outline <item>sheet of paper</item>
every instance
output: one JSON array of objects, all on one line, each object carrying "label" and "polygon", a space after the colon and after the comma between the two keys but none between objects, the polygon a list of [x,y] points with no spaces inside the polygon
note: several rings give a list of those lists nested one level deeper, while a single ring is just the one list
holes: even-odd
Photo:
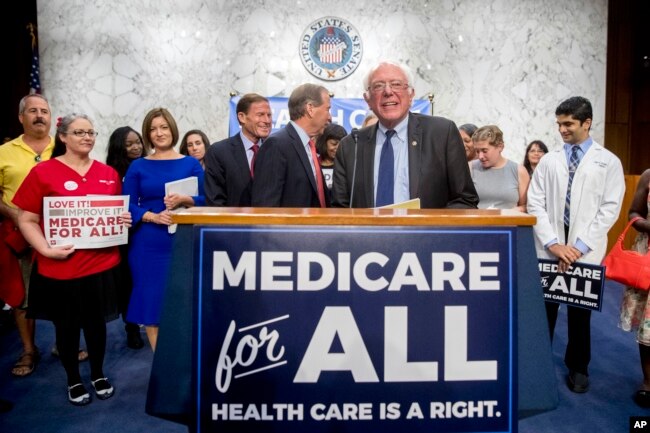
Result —
[{"label": "sheet of paper", "polygon": [[[198,196],[198,178],[195,176],[191,176],[186,178],[175,181],[165,183],[165,194],[169,195],[173,193],[190,196]],[[176,232],[177,224],[173,224],[168,227],[168,233],[172,234]]]},{"label": "sheet of paper", "polygon": [[413,199],[398,203],[396,203],[379,207],[379,209],[420,209],[421,207],[419,198],[414,198],[416,199]]}]

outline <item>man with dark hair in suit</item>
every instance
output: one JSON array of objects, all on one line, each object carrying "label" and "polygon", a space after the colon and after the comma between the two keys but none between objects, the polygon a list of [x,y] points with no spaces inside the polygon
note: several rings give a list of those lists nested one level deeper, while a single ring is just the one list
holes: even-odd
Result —
[{"label": "man with dark hair in suit", "polygon": [[332,205],[337,207],[369,208],[420,198],[422,208],[477,208],[478,198],[470,175],[462,140],[454,122],[444,118],[412,113],[410,109],[414,94],[412,74],[406,65],[385,61],[372,68],[364,79],[364,98],[379,120],[377,124],[364,128],[342,140],[336,154],[332,192]]},{"label": "man with dark hair in suit", "polygon": [[323,133],[325,126],[331,122],[329,93],[325,87],[313,84],[302,84],[291,93],[288,103],[290,121],[288,125],[268,138],[260,150],[256,162],[252,192],[252,205],[267,207],[327,207],[329,203],[322,172],[315,148],[316,138]]},{"label": "man with dark hair in suit", "polygon": [[250,93],[242,96],[238,102],[236,108],[237,115],[241,130],[238,134],[213,144],[208,148],[205,158],[205,175],[204,182],[207,206],[215,206],[247,207],[251,205],[251,195],[252,175],[257,152],[262,145],[262,141],[268,137],[272,128],[272,113],[268,99],[255,93]]},{"label": "man with dark hair in suit", "polygon": [[[619,215],[625,190],[624,172],[619,158],[590,137],[593,115],[591,101],[578,95],[564,101],[555,109],[556,121],[564,145],[546,154],[535,168],[528,191],[528,212],[538,218],[534,229],[536,252],[539,259],[558,260],[559,272],[565,272],[575,262],[599,265],[607,252],[609,230],[616,221]],[[591,357],[590,319],[592,310],[570,305],[566,306],[568,338],[564,360],[569,372],[566,378],[567,388],[576,393],[586,393],[590,387],[588,367]],[[560,304],[546,301],[545,304],[550,336],[552,342]]]}]

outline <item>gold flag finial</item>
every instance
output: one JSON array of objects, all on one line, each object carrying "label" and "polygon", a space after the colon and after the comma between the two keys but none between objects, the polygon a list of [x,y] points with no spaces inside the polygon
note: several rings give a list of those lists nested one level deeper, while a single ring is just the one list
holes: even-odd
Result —
[{"label": "gold flag finial", "polygon": [[32,49],[33,51],[36,47],[36,36],[35,32],[36,30],[36,26],[32,23],[28,23],[26,27],[29,31],[31,39],[31,43]]}]

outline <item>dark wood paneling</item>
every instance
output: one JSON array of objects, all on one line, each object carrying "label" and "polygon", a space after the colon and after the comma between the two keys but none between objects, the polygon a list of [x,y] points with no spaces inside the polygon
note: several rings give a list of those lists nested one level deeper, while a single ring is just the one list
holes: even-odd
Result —
[{"label": "dark wood paneling", "polygon": [[[619,157],[624,168],[629,167],[631,155],[630,156],[629,135],[629,123],[607,123],[605,131],[605,144],[607,148]],[[630,170],[625,169],[626,172]]]},{"label": "dark wood paneling", "polygon": [[[628,214],[640,176],[638,175],[626,175],[625,180],[626,190],[618,220],[617,221],[610,230],[608,234],[608,252],[616,241],[621,232],[623,231],[628,222]],[[634,240],[636,232],[635,230],[630,230],[627,235],[624,244],[626,248],[630,248]]]},{"label": "dark wood paneling", "polygon": [[650,2],[646,0],[633,0],[629,1],[609,1],[607,68],[607,79],[605,127],[606,146],[620,157],[627,174],[640,174],[650,166],[650,147],[648,141],[650,130],[650,40],[647,36],[647,26],[650,19]]},{"label": "dark wood paneling", "polygon": [[36,0],[25,0],[18,2],[6,2],[0,9],[4,11],[3,16],[7,17],[0,28],[0,38],[3,42],[2,46],[4,85],[0,87],[0,144],[5,137],[14,138],[24,132],[18,120],[18,104],[21,98],[30,92],[29,74],[31,69],[31,40],[27,24],[32,23],[36,24],[37,15]]}]

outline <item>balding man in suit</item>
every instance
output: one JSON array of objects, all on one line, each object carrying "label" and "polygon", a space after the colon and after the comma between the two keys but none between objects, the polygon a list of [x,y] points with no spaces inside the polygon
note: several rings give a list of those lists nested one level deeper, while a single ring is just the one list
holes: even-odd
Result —
[{"label": "balding man in suit", "polygon": [[410,109],[414,94],[412,74],[405,65],[384,61],[372,68],[364,79],[364,98],[379,120],[377,124],[363,128],[341,140],[335,159],[332,193],[332,206],[358,208],[377,207],[419,198],[422,208],[477,208],[478,198],[469,171],[462,140],[455,124],[448,119],[413,113]]},{"label": "balding man in suit", "polygon": [[315,147],[316,138],[323,133],[325,126],[331,122],[329,93],[325,87],[313,84],[303,84],[295,89],[290,96],[288,103],[290,121],[288,125],[268,138],[260,150],[256,162],[252,192],[252,205],[266,207],[326,207],[330,204]]},{"label": "balding man in suit", "polygon": [[240,132],[209,147],[205,157],[205,176],[204,180],[206,199],[206,205],[213,206],[247,207],[251,205],[251,197],[252,175],[257,152],[262,145],[262,141],[268,137],[272,128],[272,113],[268,99],[255,93],[250,93],[242,96],[238,102],[236,108],[238,120],[241,127]]}]

